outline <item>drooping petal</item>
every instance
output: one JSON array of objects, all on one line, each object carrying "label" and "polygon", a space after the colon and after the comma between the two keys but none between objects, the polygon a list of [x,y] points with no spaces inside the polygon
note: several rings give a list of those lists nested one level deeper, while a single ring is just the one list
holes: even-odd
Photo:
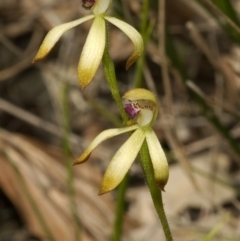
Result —
[{"label": "drooping petal", "polygon": [[101,185],[99,195],[103,194],[110,191],[116,187],[122,180],[126,174],[136,157],[140,149],[145,138],[145,134],[143,130],[139,127],[128,139],[120,148],[116,153],[112,159],[104,175]]},{"label": "drooping petal", "polygon": [[48,55],[48,54],[54,46],[59,39],[65,32],[74,27],[80,24],[93,18],[94,16],[95,15],[91,15],[84,17],[77,20],[59,25],[50,30],[43,41],[43,42],[41,45],[37,54],[33,60],[33,63],[39,61]]},{"label": "drooping petal", "polygon": [[93,7],[92,9],[94,14],[96,15],[100,15],[106,12],[108,9],[111,2],[111,0],[96,0],[96,2]]},{"label": "drooping petal", "polygon": [[74,163],[74,165],[80,164],[86,161],[89,157],[91,153],[99,144],[108,139],[113,137],[127,132],[132,131],[138,128],[138,125],[133,125],[133,126],[121,128],[109,129],[102,132],[94,139],[83,153]]},{"label": "drooping petal", "polygon": [[132,41],[134,46],[134,50],[133,53],[127,61],[126,67],[127,69],[142,55],[144,47],[142,38],[138,31],[130,25],[120,20],[113,17],[107,16],[105,16],[105,19],[113,24],[123,31]]},{"label": "drooping petal", "polygon": [[146,131],[146,139],[148,146],[149,151],[152,162],[153,167],[154,171],[154,176],[157,184],[159,188],[163,191],[164,191],[164,188],[168,180],[169,175],[169,171],[168,164],[165,154],[154,131],[150,128],[149,127]]},{"label": "drooping petal", "polygon": [[78,67],[78,77],[80,85],[82,89],[86,87],[92,79],[94,76],[100,64],[103,54],[105,46],[106,38],[106,32],[105,21],[103,17],[99,16],[97,16],[94,20],[89,33],[81,54]]}]

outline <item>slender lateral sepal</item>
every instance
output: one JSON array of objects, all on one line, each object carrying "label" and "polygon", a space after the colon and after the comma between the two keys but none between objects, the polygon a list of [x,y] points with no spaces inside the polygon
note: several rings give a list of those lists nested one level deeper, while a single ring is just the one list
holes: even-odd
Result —
[{"label": "slender lateral sepal", "polygon": [[119,128],[106,130],[100,133],[91,143],[84,152],[74,163],[74,165],[80,164],[88,160],[89,157],[92,151],[100,144],[104,141],[113,137],[127,132],[132,131],[138,128],[137,124],[132,126],[123,128]]},{"label": "slender lateral sepal", "polygon": [[112,159],[104,175],[101,186],[99,194],[100,195],[110,191],[116,187],[122,180],[126,174],[136,157],[140,149],[145,138],[145,134],[143,130],[141,129],[137,129],[128,139],[121,147],[116,153]]},{"label": "slender lateral sepal", "polygon": [[126,69],[127,69],[142,55],[144,47],[143,40],[141,36],[137,30],[130,25],[120,20],[113,17],[107,16],[105,16],[105,19],[110,22],[114,25],[120,29],[130,38],[133,43],[134,47],[134,50],[132,54],[127,61],[126,65]]},{"label": "slender lateral sepal", "polygon": [[64,33],[72,28],[73,28],[82,23],[94,18],[94,15],[90,15],[80,19],[67,23],[62,24],[55,27],[49,31],[39,49],[37,54],[36,55],[33,60],[33,63],[37,62],[41,60],[47,56],[57,42]]},{"label": "slender lateral sepal", "polygon": [[164,152],[160,144],[156,135],[153,130],[150,127],[146,132],[146,139],[149,151],[149,152],[152,162],[154,172],[154,176],[157,186],[163,191],[169,177],[169,172],[168,163]]}]

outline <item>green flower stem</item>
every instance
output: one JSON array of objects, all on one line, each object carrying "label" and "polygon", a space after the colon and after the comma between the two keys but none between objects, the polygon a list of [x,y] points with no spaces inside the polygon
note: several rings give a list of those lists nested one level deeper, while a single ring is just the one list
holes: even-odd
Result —
[{"label": "green flower stem", "polygon": [[147,182],[155,208],[161,222],[164,232],[166,239],[166,241],[171,241],[173,240],[169,226],[165,213],[163,206],[161,191],[157,186],[155,182],[153,169],[146,141],[145,141],[140,151],[140,163],[145,176],[145,178]]},{"label": "green flower stem", "polygon": [[117,78],[116,77],[114,64],[109,54],[108,47],[109,47],[109,43],[108,26],[106,22],[106,45],[104,51],[102,60],[104,73],[106,78],[111,92],[114,100],[115,100],[116,103],[120,114],[123,121],[124,126],[126,126],[128,121],[128,118],[126,113],[122,102],[122,98],[120,94],[117,82]]},{"label": "green flower stem", "polygon": [[106,78],[113,97],[116,103],[120,114],[123,121],[124,125],[126,125],[128,121],[128,118],[123,105],[121,95],[120,95],[116,77],[115,72],[114,64],[110,57],[108,50],[108,41],[107,41],[102,61],[103,61],[103,65],[104,73]]},{"label": "green flower stem", "polygon": [[120,185],[119,184],[117,195],[116,215],[116,217],[114,225],[114,233],[112,234],[111,241],[117,241],[121,240],[122,227],[123,223],[123,218],[125,211],[125,196],[129,181],[129,175],[127,174],[124,178]]},{"label": "green flower stem", "polygon": [[[109,43],[108,38],[108,28],[105,29],[107,29],[106,38],[106,45],[102,60],[103,64],[104,73],[108,83],[111,92],[114,99],[116,103],[124,125],[126,126],[128,121],[128,118],[123,105],[121,95],[120,95],[115,72],[114,64],[110,57],[108,50]],[[125,177],[123,180],[120,184],[118,188],[117,202],[116,207],[116,216],[114,226],[114,228],[111,240],[114,241],[120,241],[121,237],[123,221],[125,202],[125,195],[127,190],[128,182],[128,175],[127,173]]]},{"label": "green flower stem", "polygon": [[63,149],[65,157],[65,161],[67,176],[67,187],[68,195],[69,199],[70,209],[72,213],[72,216],[75,222],[75,240],[78,241],[82,240],[81,236],[81,232],[82,226],[80,218],[78,214],[76,201],[75,200],[74,178],[74,170],[73,170],[71,161],[72,159],[72,154],[70,146],[69,137],[70,133],[69,114],[69,109],[67,97],[68,97],[68,87],[69,87],[67,83],[64,83],[63,90],[62,106],[63,110],[62,112],[63,114],[62,118],[63,118],[64,137],[63,140]]}]

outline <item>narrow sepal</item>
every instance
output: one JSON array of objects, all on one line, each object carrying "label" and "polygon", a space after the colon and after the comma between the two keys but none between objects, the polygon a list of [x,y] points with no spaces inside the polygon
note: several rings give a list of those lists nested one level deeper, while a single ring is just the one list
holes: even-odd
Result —
[{"label": "narrow sepal", "polygon": [[127,132],[132,131],[138,128],[138,125],[133,125],[133,126],[122,128],[109,129],[102,132],[94,139],[83,153],[74,163],[73,165],[81,164],[82,163],[88,160],[89,157],[91,153],[99,144],[108,139],[113,137]]},{"label": "narrow sepal", "polygon": [[70,29],[80,24],[93,18],[94,16],[95,15],[91,15],[87,16],[71,22],[62,24],[55,27],[49,31],[39,49],[37,54],[34,58],[32,62],[34,63],[41,60],[41,59],[45,58],[63,34]]},{"label": "narrow sepal", "polygon": [[113,17],[105,16],[105,19],[110,22],[117,27],[123,31],[131,40],[133,42],[134,48],[133,54],[131,55],[127,61],[126,68],[127,69],[142,55],[144,47],[142,38],[138,31],[130,25],[120,20]]},{"label": "narrow sepal", "polygon": [[149,127],[146,131],[146,139],[149,151],[149,153],[151,158],[154,171],[154,175],[156,183],[161,190],[164,191],[164,188],[168,180],[169,176],[169,172],[168,163],[164,152],[154,131],[150,128]]},{"label": "narrow sepal", "polygon": [[120,148],[116,153],[112,159],[104,175],[101,185],[99,193],[99,195],[101,195],[110,191],[116,187],[122,180],[131,166],[137,155],[140,149],[145,138],[145,136],[144,131],[140,128],[139,127],[128,139]]},{"label": "narrow sepal", "polygon": [[78,68],[78,77],[80,85],[82,89],[86,87],[90,82],[94,76],[100,64],[103,54],[105,46],[106,40],[106,30],[105,21],[103,17],[101,16],[95,16],[94,20],[88,35],[80,57]]}]

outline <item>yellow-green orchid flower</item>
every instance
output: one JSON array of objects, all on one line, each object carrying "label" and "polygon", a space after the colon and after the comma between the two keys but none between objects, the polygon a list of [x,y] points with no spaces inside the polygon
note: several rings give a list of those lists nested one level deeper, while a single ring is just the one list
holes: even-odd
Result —
[{"label": "yellow-green orchid flower", "polygon": [[79,62],[78,67],[78,77],[80,85],[83,88],[87,86],[90,82],[94,76],[100,64],[103,54],[106,42],[106,20],[113,24],[124,32],[132,41],[134,45],[134,49],[132,54],[127,61],[126,68],[129,68],[141,55],[143,51],[143,42],[142,38],[138,32],[133,27],[126,23],[120,20],[113,17],[107,16],[106,13],[112,0],[82,0],[84,8],[92,10],[93,14],[84,17],[77,20],[59,25],[50,30],[43,41],[37,54],[33,60],[34,63],[44,58],[50,51],[54,46],[61,36],[68,30],[78,25],[91,19],[94,19],[85,44],[82,51]]},{"label": "yellow-green orchid flower", "polygon": [[145,89],[134,89],[129,91],[123,96],[125,109],[129,116],[133,121],[134,125],[126,127],[106,130],[100,133],[91,143],[79,158],[75,161],[74,165],[76,165],[87,161],[91,153],[99,144],[108,139],[124,133],[134,131],[132,135],[128,139],[115,154],[110,163],[104,175],[99,194],[103,194],[112,190],[120,183],[129,169],[139,152],[144,140],[146,140],[152,162],[154,173],[154,177],[159,188],[164,191],[164,188],[168,180],[169,172],[167,160],[162,148],[156,135],[152,129],[152,126],[157,118],[158,110],[157,101],[155,95],[151,92]]}]

